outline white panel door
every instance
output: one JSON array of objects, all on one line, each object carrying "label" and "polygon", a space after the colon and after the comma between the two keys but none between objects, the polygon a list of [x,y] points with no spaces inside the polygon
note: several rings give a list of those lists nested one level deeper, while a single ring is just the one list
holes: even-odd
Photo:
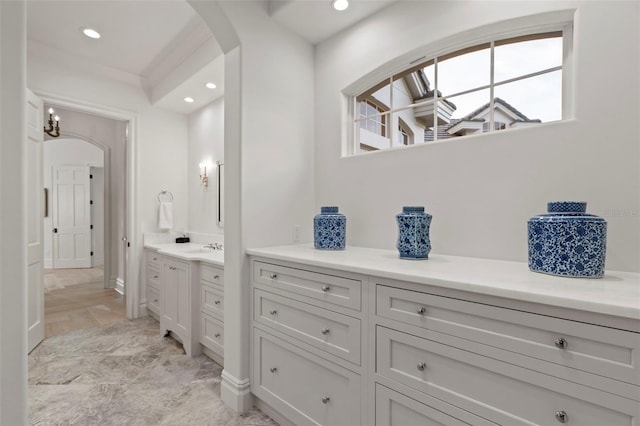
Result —
[{"label": "white panel door", "polygon": [[91,235],[90,228],[91,224],[90,203],[90,168],[86,166],[53,166],[53,191],[52,196],[53,218],[53,262],[54,268],[91,268]]},{"label": "white panel door", "polygon": [[26,146],[29,168],[27,175],[27,293],[28,337],[28,352],[32,351],[44,338],[44,299],[43,266],[44,249],[43,244],[43,143],[43,102],[34,94],[27,89],[26,119],[27,127],[27,135]]}]

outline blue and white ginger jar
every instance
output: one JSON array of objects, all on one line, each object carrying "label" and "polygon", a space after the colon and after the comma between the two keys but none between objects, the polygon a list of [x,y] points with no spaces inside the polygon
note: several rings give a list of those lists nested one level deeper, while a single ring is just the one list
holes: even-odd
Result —
[{"label": "blue and white ginger jar", "polygon": [[424,212],[424,207],[410,206],[405,206],[402,213],[396,215],[398,226],[398,233],[397,248],[401,259],[427,259],[431,249],[431,245],[429,237],[429,227],[433,216]]},{"label": "blue and white ginger jar", "polygon": [[346,231],[346,217],[342,214],[338,213],[338,207],[321,207],[321,213],[314,217],[314,245],[316,249],[329,250],[341,250],[345,249]]},{"label": "blue and white ginger jar", "polygon": [[548,214],[536,215],[528,221],[528,243],[529,267],[531,271],[553,275],[569,277],[600,278],[604,275],[607,223],[603,218],[586,213],[586,202],[559,201],[548,203]]}]

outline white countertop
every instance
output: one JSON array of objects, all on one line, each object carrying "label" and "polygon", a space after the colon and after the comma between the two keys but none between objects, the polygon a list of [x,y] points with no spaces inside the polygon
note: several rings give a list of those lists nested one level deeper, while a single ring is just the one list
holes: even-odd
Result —
[{"label": "white countertop", "polygon": [[399,258],[397,251],[356,247],[348,247],[342,251],[315,250],[312,244],[302,244],[252,249],[246,250],[249,255],[260,256],[278,260],[303,263],[314,266],[330,268],[357,273],[442,287],[519,300],[593,312],[627,318],[640,319],[640,273],[605,271],[605,277],[598,279],[565,278],[530,272],[527,263],[431,254],[428,260],[404,260]]},{"label": "white countertop", "polygon": [[189,261],[199,261],[219,266],[224,266],[224,250],[217,250],[205,249],[203,243],[156,243],[146,242],[143,247],[157,251],[159,254],[163,254]]}]

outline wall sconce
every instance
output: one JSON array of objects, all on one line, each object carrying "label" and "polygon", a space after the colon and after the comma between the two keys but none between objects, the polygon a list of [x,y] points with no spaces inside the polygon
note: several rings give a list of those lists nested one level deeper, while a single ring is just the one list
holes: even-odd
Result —
[{"label": "wall sconce", "polygon": [[207,164],[205,163],[201,163],[199,164],[201,185],[205,187],[208,187],[208,185]]},{"label": "wall sconce", "polygon": [[54,111],[53,108],[49,108],[48,112],[49,112],[48,128],[44,127],[44,132],[48,134],[49,136],[54,137],[59,137],[60,135],[59,120],[59,116],[55,115],[55,120],[56,124],[54,129],[53,122],[53,115]]}]

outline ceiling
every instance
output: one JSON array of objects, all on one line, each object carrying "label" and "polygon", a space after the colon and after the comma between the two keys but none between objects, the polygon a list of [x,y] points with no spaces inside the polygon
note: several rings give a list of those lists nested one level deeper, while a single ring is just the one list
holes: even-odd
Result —
[{"label": "ceiling", "polygon": [[[27,0],[27,37],[30,42],[74,56],[120,73],[126,73],[139,80],[153,104],[166,109],[187,114],[224,95],[224,55],[207,26],[185,0]],[[331,7],[331,0],[264,0],[272,19],[314,44],[319,43],[397,0],[352,0],[349,9],[339,13]],[[81,27],[95,28],[103,36],[95,41],[81,34]],[[218,86],[213,91],[203,86],[209,80]],[[192,96],[196,101],[189,104],[183,101],[185,96]]]}]

